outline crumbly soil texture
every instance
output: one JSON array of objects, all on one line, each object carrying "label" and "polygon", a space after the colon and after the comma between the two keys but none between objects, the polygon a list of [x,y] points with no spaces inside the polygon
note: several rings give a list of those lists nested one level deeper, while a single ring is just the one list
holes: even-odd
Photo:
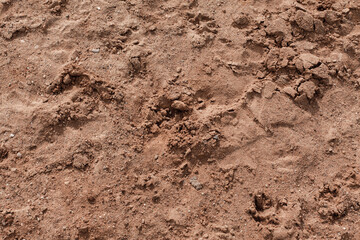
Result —
[{"label": "crumbly soil texture", "polygon": [[316,239],[360,240],[360,44],[360,2],[356,0],[42,0],[0,0],[0,239],[9,240],[122,240],[245,239],[288,240]]}]

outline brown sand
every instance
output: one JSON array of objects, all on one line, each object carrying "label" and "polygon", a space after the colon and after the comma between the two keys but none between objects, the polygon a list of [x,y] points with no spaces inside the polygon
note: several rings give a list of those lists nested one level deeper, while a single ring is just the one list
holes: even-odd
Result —
[{"label": "brown sand", "polygon": [[0,239],[42,239],[143,240],[164,239],[360,239],[360,176],[359,171],[360,115],[359,94],[360,82],[360,0],[350,0],[88,0],[0,0]]}]

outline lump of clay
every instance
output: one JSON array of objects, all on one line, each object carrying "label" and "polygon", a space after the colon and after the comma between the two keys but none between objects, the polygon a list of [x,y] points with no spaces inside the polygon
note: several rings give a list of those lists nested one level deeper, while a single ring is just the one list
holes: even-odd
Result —
[{"label": "lump of clay", "polygon": [[289,239],[292,234],[291,235],[291,231],[285,228],[279,228],[274,230],[272,236],[273,234],[273,239],[276,240],[284,240]]},{"label": "lump of clay", "polygon": [[296,53],[292,48],[286,47],[285,47],[278,49],[279,48],[274,48],[270,50],[270,53],[269,51],[265,64],[266,62],[266,66],[270,71],[274,71],[281,68],[288,66],[290,60],[291,60],[295,57]]},{"label": "lump of clay", "polygon": [[296,98],[295,97],[297,93],[297,91],[293,88],[288,86],[283,88],[283,92],[292,97],[292,98]]},{"label": "lump of clay", "polygon": [[330,24],[334,24],[337,20],[338,22],[338,17],[336,13],[336,12],[329,10],[327,11],[326,11],[325,15],[325,19],[326,23]]},{"label": "lump of clay", "polygon": [[329,73],[329,69],[326,65],[322,63],[320,66],[315,68],[311,70],[311,72],[313,75],[314,76],[321,79],[328,80],[330,78]]},{"label": "lump of clay", "polygon": [[238,16],[233,22],[232,25],[233,27],[241,29],[244,28],[248,26],[250,22],[249,18],[245,15],[241,14],[243,15]]},{"label": "lump of clay", "polygon": [[267,28],[265,30],[268,35],[275,37],[275,41],[282,46],[288,46],[289,42],[291,42],[292,37],[291,32],[291,28],[289,24],[284,19],[280,18],[277,19],[272,21],[271,21],[267,24]]},{"label": "lump of clay", "polygon": [[315,32],[318,34],[322,34],[326,33],[326,30],[322,21],[318,19],[316,19],[314,20],[314,24]]},{"label": "lump of clay", "polygon": [[287,24],[286,21],[280,18],[273,21],[271,21],[266,29],[266,32],[270,35],[285,35],[290,32],[291,29],[290,28]]},{"label": "lump of clay", "polygon": [[176,100],[176,101],[173,102],[171,106],[173,108],[180,111],[185,111],[189,110],[189,108],[184,102]]},{"label": "lump of clay", "polygon": [[273,71],[275,71],[277,69],[277,65],[280,53],[279,50],[275,48],[276,49],[271,49],[267,56],[266,62],[266,66],[268,70]]},{"label": "lump of clay", "polygon": [[308,99],[312,99],[313,98],[315,94],[318,89],[318,88],[312,81],[308,81],[303,83],[298,87],[298,92],[306,95]]},{"label": "lump of clay", "polygon": [[310,31],[308,32],[314,31],[314,19],[310,14],[300,10],[299,9],[296,13],[295,17],[295,21],[300,28],[306,31]]},{"label": "lump of clay", "polygon": [[207,43],[206,39],[204,35],[200,35],[196,33],[189,33],[191,43],[194,48],[201,48],[205,47]]},{"label": "lump of clay", "polygon": [[262,93],[262,96],[265,98],[270,99],[273,95],[275,92],[277,88],[276,84],[270,81],[269,81],[265,83],[264,86]]},{"label": "lump of clay", "polygon": [[308,53],[302,53],[304,54],[300,54],[299,58],[296,60],[295,65],[297,69],[301,72],[307,69],[314,67],[319,64],[320,61],[318,57],[312,54]]},{"label": "lump of clay", "polygon": [[280,49],[280,59],[279,63],[280,67],[284,67],[288,66],[290,60],[291,60],[295,57],[296,53],[292,48],[288,47],[284,47]]},{"label": "lump of clay", "polygon": [[256,119],[258,119],[261,124],[267,127],[270,127],[278,124],[293,125],[297,124],[305,120],[309,116],[295,105],[292,100],[282,93],[276,91],[273,95],[271,99],[262,98],[258,98],[253,101],[249,104],[249,109],[253,112]]}]

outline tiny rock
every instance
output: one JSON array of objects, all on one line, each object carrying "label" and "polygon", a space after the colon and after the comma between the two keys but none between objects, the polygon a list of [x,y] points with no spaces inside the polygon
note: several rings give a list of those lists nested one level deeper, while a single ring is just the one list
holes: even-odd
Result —
[{"label": "tiny rock", "polygon": [[173,108],[180,111],[185,111],[189,110],[189,108],[184,102],[176,100],[176,101],[173,102],[171,106]]},{"label": "tiny rock", "polygon": [[190,179],[190,183],[196,190],[200,190],[204,187],[203,186],[198,180],[196,176],[195,176]]},{"label": "tiny rock", "polygon": [[71,82],[71,78],[69,74],[65,74],[67,75],[63,78],[63,83],[68,84],[72,83]]},{"label": "tiny rock", "polygon": [[98,48],[94,49],[92,49],[91,52],[95,53],[99,53],[100,51],[100,49]]}]

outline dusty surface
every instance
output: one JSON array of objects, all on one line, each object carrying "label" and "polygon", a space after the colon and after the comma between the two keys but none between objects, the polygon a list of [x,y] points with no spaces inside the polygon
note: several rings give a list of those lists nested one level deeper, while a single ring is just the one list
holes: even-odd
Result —
[{"label": "dusty surface", "polygon": [[0,0],[0,239],[108,239],[112,240],[159,239],[360,239],[360,195],[359,150],[360,138],[359,71],[360,4],[359,0],[250,0],[246,1],[196,0],[144,0]]}]

